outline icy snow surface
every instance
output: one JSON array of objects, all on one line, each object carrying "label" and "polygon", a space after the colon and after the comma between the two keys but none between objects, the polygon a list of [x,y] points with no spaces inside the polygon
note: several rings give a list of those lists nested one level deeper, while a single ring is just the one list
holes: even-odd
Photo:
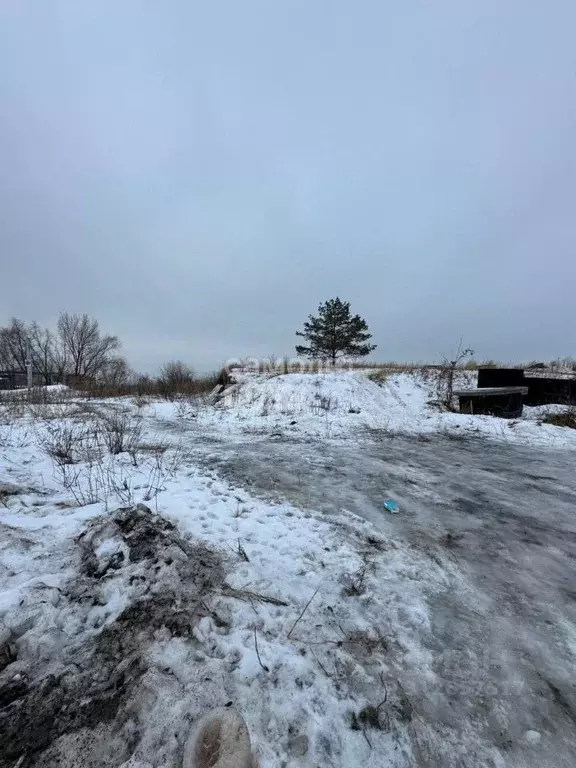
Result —
[{"label": "icy snow surface", "polygon": [[[438,412],[432,382],[411,374],[394,375],[379,384],[358,372],[320,375],[242,376],[215,406],[204,402],[90,402],[90,413],[79,400],[0,416],[0,726],[5,737],[0,748],[0,766],[27,765],[178,766],[189,729],[205,711],[231,704],[245,716],[260,768],[415,766],[568,766],[573,747],[574,695],[562,675],[573,675],[576,635],[570,610],[549,615],[558,649],[541,675],[542,706],[526,702],[534,693],[508,640],[490,656],[490,636],[476,627],[495,611],[493,593],[479,591],[456,525],[456,500],[440,481],[440,447],[449,461],[471,441],[470,461],[480,462],[484,450],[494,457],[494,470],[484,472],[487,510],[492,486],[505,499],[505,482],[498,475],[498,451],[503,450],[511,467],[515,450],[526,450],[525,461],[560,462],[576,444],[572,431],[538,423],[537,411],[516,422]],[[143,431],[137,452],[96,458],[90,427],[97,413],[124,408]],[[74,463],[59,469],[45,451],[61,429],[87,427],[85,456],[77,447]],[[563,534],[540,553],[547,578],[555,556],[574,570],[560,548],[576,534],[562,516]],[[458,602],[471,637],[460,636],[464,624],[437,628],[452,595]],[[442,546],[423,546],[425,527],[444,525],[441,518],[431,521],[418,509],[440,515],[444,504],[451,528],[437,530]],[[379,507],[380,494],[400,500],[398,529]],[[539,660],[546,634],[531,637],[523,652]],[[493,543],[495,554],[522,563],[512,545]],[[393,446],[401,449],[409,447],[407,464],[391,467]],[[475,540],[483,515],[480,503],[465,541]],[[574,503],[574,488],[563,474],[562,505]],[[438,466],[418,466],[420,451],[432,457],[438,439]],[[554,500],[542,498],[542,515],[555,516]],[[508,653],[510,676],[495,672],[495,665],[505,665]],[[56,719],[46,728],[47,706]],[[380,450],[390,455],[389,465],[382,465]],[[500,607],[503,623],[509,609],[506,601]]]}]

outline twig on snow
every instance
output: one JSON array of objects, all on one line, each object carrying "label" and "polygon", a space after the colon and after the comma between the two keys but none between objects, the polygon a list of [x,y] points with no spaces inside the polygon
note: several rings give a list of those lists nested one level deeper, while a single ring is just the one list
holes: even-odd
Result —
[{"label": "twig on snow", "polygon": [[250,562],[249,558],[246,552],[241,543],[241,539],[239,537],[238,542],[238,555],[246,562]]},{"label": "twig on snow", "polygon": [[314,598],[320,589],[320,584],[306,604],[304,608],[293,624],[287,636],[288,640],[296,626],[302,618]]},{"label": "twig on snow", "polygon": [[378,710],[386,703],[387,699],[388,692],[386,686],[384,686],[385,688],[385,696],[383,700],[376,706],[376,710]]},{"label": "twig on snow", "polygon": [[234,588],[228,584],[224,583],[221,590],[223,595],[231,597],[247,602],[253,601],[267,603],[274,605],[287,607],[288,603],[279,599],[258,593],[244,588],[238,589]]},{"label": "twig on snow", "polygon": [[385,695],[383,700],[377,705],[376,709],[377,711],[387,702],[388,692],[387,687],[384,681],[384,677],[382,672],[380,672],[379,675],[380,681],[383,687],[384,687]]},{"label": "twig on snow", "polygon": [[258,661],[260,665],[264,671],[268,672],[270,671],[268,667],[262,663],[259,652],[258,646],[257,635],[257,631],[255,625],[253,628],[255,644],[255,648]]},{"label": "twig on snow", "polygon": [[328,672],[325,667],[320,661],[316,655],[314,654],[312,650],[310,650],[310,652],[318,664],[319,666],[329,679],[330,678],[332,677]]},{"label": "twig on snow", "polygon": [[212,614],[212,610],[210,608],[204,600],[201,600],[199,604],[205,609],[208,615],[210,615]]},{"label": "twig on snow", "polygon": [[249,602],[252,609],[256,615],[257,617],[259,614],[253,599],[249,599],[248,602]]}]

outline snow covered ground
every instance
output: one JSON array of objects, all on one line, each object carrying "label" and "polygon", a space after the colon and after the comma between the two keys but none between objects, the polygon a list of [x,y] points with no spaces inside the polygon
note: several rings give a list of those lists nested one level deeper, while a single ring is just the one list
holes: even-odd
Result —
[{"label": "snow covered ground", "polygon": [[[191,415],[211,430],[240,433],[250,432],[271,434],[304,435],[323,439],[354,438],[371,431],[383,433],[415,435],[435,433],[480,435],[504,442],[562,448],[576,448],[576,431],[539,423],[543,414],[554,407],[524,408],[524,418],[513,420],[448,412],[438,408],[435,371],[418,370],[413,372],[391,374],[373,382],[369,376],[379,376],[379,372],[367,371],[280,375],[236,373],[237,383],[228,389],[216,409],[199,409]],[[475,388],[476,372],[458,371],[454,389]],[[169,416],[171,406],[165,405],[157,412]]]},{"label": "snow covered ground", "polygon": [[[511,600],[524,601],[523,586],[529,582],[533,602],[538,597],[536,583],[523,572],[536,560],[547,602],[553,603],[560,579],[574,573],[573,561],[562,551],[576,536],[567,511],[576,499],[569,470],[540,469],[553,494],[526,496],[526,505],[540,504],[555,528],[535,551],[518,549],[517,535],[533,536],[540,509],[520,521],[499,467],[512,475],[533,463],[563,467],[576,444],[571,431],[538,423],[534,413],[517,422],[439,412],[432,404],[434,383],[410,374],[395,375],[378,384],[357,372],[268,377],[246,375],[214,406],[202,401],[68,401],[52,405],[0,407],[0,765],[179,766],[189,727],[208,709],[232,705],[245,716],[261,768],[312,766],[569,766],[575,745],[569,729],[576,721],[573,689],[576,642],[570,597],[543,616],[511,611]],[[509,536],[490,530],[487,560],[467,561],[461,537],[484,554],[482,508],[494,518],[494,504],[519,524]],[[541,658],[547,631],[550,659],[533,665],[544,682],[539,705],[510,638],[516,625],[526,634],[522,653]],[[380,507],[386,493],[400,500],[401,514],[393,518]],[[470,492],[455,486],[454,463],[462,477],[471,465]],[[524,485],[511,489],[512,499],[524,498]],[[514,590],[501,587],[515,578]]]}]

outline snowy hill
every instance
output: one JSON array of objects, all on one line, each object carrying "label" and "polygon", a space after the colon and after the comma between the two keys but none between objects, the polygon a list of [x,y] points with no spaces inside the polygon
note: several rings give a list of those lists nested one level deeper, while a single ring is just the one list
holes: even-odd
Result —
[{"label": "snowy hill", "polygon": [[[571,430],[540,423],[541,409],[526,408],[523,419],[513,420],[448,412],[438,406],[434,372],[422,370],[384,375],[368,371],[338,371],[315,374],[291,374],[277,375],[236,372],[234,382],[223,394],[217,405],[217,419],[211,411],[201,417],[213,428],[223,427],[227,430],[279,432],[283,434],[302,434],[326,438],[350,438],[373,430],[394,434],[410,434],[445,433],[483,435],[497,440],[560,447],[576,447],[576,434]],[[475,388],[476,372],[459,371],[455,383],[455,388]]]}]

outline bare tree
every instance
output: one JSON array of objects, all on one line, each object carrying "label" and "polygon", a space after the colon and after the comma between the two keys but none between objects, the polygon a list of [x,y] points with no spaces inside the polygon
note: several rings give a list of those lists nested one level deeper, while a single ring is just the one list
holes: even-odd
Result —
[{"label": "bare tree", "polygon": [[0,346],[2,349],[2,367],[11,370],[25,372],[27,355],[26,352],[26,345],[28,330],[24,322],[16,318],[12,318],[10,325],[0,329]]},{"label": "bare tree", "polygon": [[42,377],[45,385],[53,383],[53,378],[56,376],[60,382],[61,377],[58,377],[57,364],[56,338],[50,329],[41,327],[34,321],[28,330],[28,336],[30,343],[33,367]]},{"label": "bare tree", "polygon": [[67,365],[68,359],[66,351],[58,336],[55,337],[54,354],[54,373],[58,382],[64,382],[68,369]]},{"label": "bare tree", "polygon": [[475,352],[469,348],[462,348],[462,339],[461,337],[456,352],[452,359],[443,356],[438,378],[438,397],[441,403],[446,407],[450,409],[452,404],[454,389],[454,377],[457,367],[462,364],[465,359],[471,357]]},{"label": "bare tree", "polygon": [[43,327],[35,322],[28,324],[16,318],[12,318],[10,325],[0,329],[0,368],[13,371],[25,372],[28,347],[34,372],[41,375],[45,384],[51,383],[55,375],[59,373],[58,357],[57,339],[51,330]]},{"label": "bare tree", "polygon": [[67,372],[77,376],[96,377],[110,361],[111,355],[121,346],[118,337],[111,335],[101,335],[98,321],[85,314],[76,314],[62,313],[59,318],[57,327],[59,340],[65,357]]},{"label": "bare tree", "polygon": [[134,389],[137,396],[141,397],[152,394],[156,394],[157,390],[157,386],[156,381],[147,374],[137,374],[134,379]]},{"label": "bare tree", "polygon": [[109,358],[102,367],[97,376],[98,382],[105,387],[112,389],[118,389],[127,386],[133,374],[125,358],[119,356]]},{"label": "bare tree", "polygon": [[11,370],[13,367],[13,360],[9,343],[7,336],[7,328],[0,328],[0,370]]},{"label": "bare tree", "polygon": [[160,391],[164,396],[180,393],[189,393],[193,387],[194,379],[194,371],[190,366],[179,360],[167,362],[161,369],[158,380]]}]

